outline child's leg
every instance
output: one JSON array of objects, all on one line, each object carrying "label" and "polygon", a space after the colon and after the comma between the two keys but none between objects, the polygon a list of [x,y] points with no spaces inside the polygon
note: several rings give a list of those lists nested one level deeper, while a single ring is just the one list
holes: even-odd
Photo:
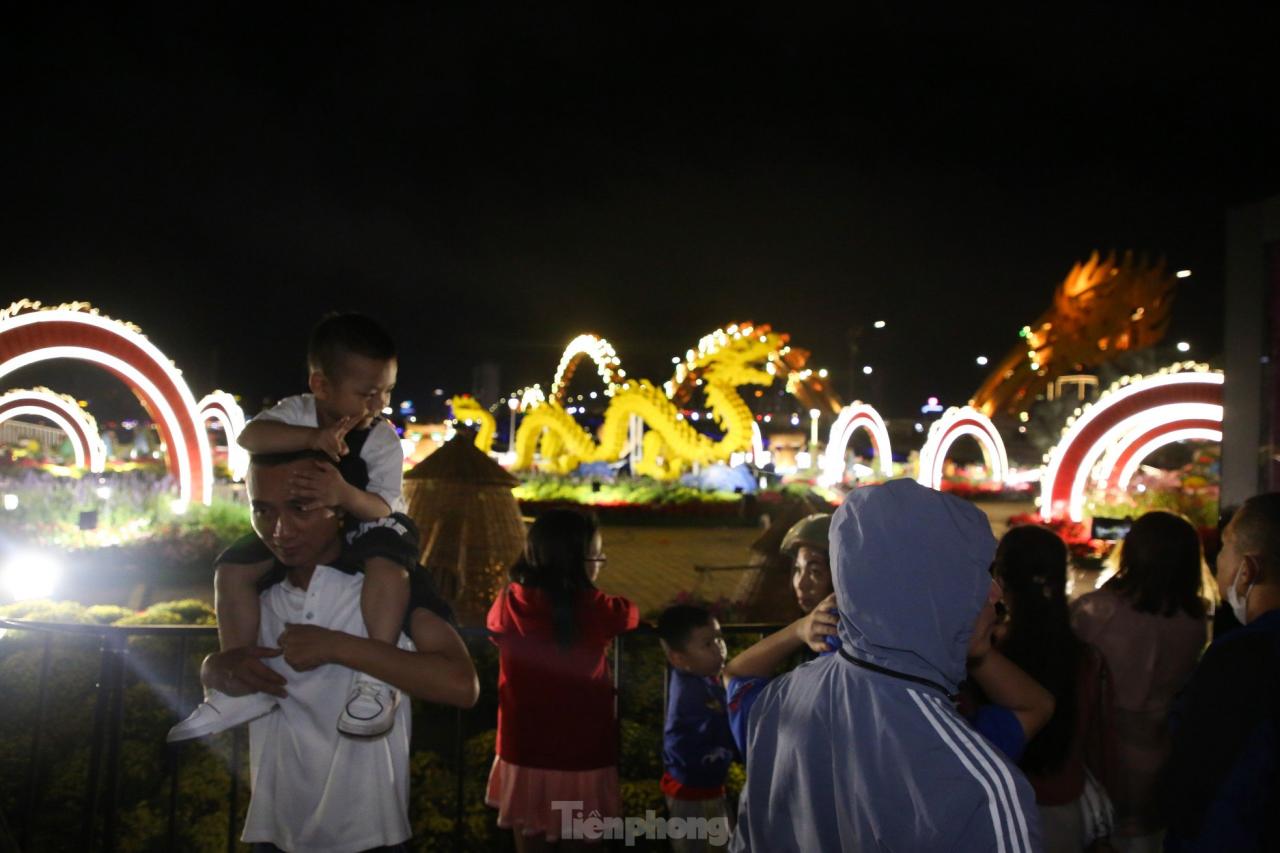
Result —
[{"label": "child's leg", "polygon": [[363,562],[365,578],[361,596],[361,609],[369,638],[395,645],[398,641],[408,608],[410,594],[409,573],[403,566],[385,557],[371,556]]},{"label": "child's leg", "polygon": [[271,559],[254,563],[219,563],[215,570],[215,608],[217,617],[219,641],[221,650],[258,645],[260,599],[256,583],[274,563]]}]

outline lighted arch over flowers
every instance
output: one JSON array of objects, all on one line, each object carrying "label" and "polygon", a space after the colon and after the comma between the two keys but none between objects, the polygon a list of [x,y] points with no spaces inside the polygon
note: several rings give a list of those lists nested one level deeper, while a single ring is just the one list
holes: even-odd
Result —
[{"label": "lighted arch over flowers", "polygon": [[1126,485],[1143,458],[1159,447],[1186,438],[1169,436],[1209,437],[1216,433],[1220,441],[1223,373],[1211,370],[1205,365],[1188,362],[1174,365],[1148,377],[1123,377],[1089,406],[1068,421],[1060,442],[1048,455],[1041,483],[1040,514],[1046,521],[1065,516],[1076,522],[1082,521],[1085,493],[1096,466],[1099,484],[1117,488]]},{"label": "lighted arch over flowers", "polygon": [[605,396],[612,396],[618,385],[626,376],[616,352],[611,344],[605,339],[593,334],[583,334],[573,339],[565,349],[556,372],[549,397],[558,403],[564,404],[567,390],[579,362],[584,358],[589,358],[595,363],[599,376],[605,384]]},{"label": "lighted arch over flowers", "polygon": [[965,436],[972,436],[979,443],[991,480],[1003,483],[1008,471],[1006,450],[1002,439],[989,418],[973,407],[951,407],[931,426],[927,439],[919,454],[919,473],[917,479],[920,484],[937,489],[941,486],[945,461],[948,452],[956,440]]},{"label": "lighted arch over flowers", "polygon": [[1170,430],[1163,430],[1153,437],[1148,438],[1140,444],[1136,444],[1134,450],[1125,462],[1123,468],[1117,468],[1111,487],[1122,491],[1127,490],[1132,479],[1144,459],[1152,453],[1166,445],[1183,441],[1207,441],[1222,442],[1222,432],[1220,428],[1201,426]]},{"label": "lighted arch over flowers", "polygon": [[190,390],[172,362],[133,325],[103,316],[85,302],[45,308],[38,302],[21,299],[0,312],[0,378],[28,365],[64,358],[86,361],[113,373],[130,387],[156,424],[167,451],[167,463],[178,485],[178,501],[182,504],[198,501],[209,504],[212,494],[212,470],[208,438]]},{"label": "lighted arch over flowers", "polygon": [[98,474],[105,469],[106,449],[93,417],[81,407],[74,398],[44,388],[28,389],[13,389],[0,396],[0,423],[24,415],[37,416],[51,421],[67,434],[71,442],[76,466]]},{"label": "lighted arch over flowers", "polygon": [[859,429],[865,429],[869,434],[876,461],[882,475],[891,479],[893,472],[890,439],[886,425],[876,409],[865,403],[855,402],[842,409],[830,430],[827,446],[822,456],[820,484],[829,486],[839,483],[843,479],[845,466],[844,453],[854,433]]},{"label": "lighted arch over flowers", "polygon": [[202,423],[216,422],[221,428],[226,438],[228,470],[234,480],[239,481],[243,479],[247,472],[249,461],[249,454],[238,442],[238,436],[244,428],[246,421],[243,411],[233,395],[221,390],[212,392],[201,399],[197,405]]}]

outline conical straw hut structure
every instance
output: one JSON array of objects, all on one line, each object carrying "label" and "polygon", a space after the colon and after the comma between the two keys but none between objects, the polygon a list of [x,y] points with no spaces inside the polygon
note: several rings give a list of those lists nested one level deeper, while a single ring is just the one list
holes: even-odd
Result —
[{"label": "conical straw hut structure", "polygon": [[460,622],[465,625],[482,625],[489,606],[507,582],[507,571],[521,553],[525,542],[525,529],[512,488],[520,481],[475,446],[468,433],[460,433],[408,472],[404,477],[409,515],[419,527],[422,540],[421,562],[431,573],[441,593],[454,604]]}]

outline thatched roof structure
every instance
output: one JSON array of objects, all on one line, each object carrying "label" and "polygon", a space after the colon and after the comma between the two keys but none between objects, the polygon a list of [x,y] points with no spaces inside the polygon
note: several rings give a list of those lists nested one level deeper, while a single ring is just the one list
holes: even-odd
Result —
[{"label": "thatched roof structure", "polygon": [[422,539],[421,563],[431,572],[442,594],[452,601],[462,624],[482,624],[489,606],[506,583],[508,569],[522,551],[526,533],[512,489],[520,481],[475,447],[469,435],[459,434],[404,475],[408,512],[420,528]]}]

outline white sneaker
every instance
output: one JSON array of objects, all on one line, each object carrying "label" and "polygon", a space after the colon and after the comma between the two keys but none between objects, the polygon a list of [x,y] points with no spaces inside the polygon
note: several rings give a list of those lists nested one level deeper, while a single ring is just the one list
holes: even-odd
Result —
[{"label": "white sneaker", "polygon": [[230,696],[211,689],[204,700],[187,718],[170,729],[166,738],[167,742],[183,741],[223,731],[265,715],[276,706],[277,700],[268,694],[257,692],[241,696]]},{"label": "white sneaker", "polygon": [[383,682],[358,674],[354,680],[346,703],[337,723],[338,730],[346,734],[361,737],[371,737],[383,734],[391,729],[394,723],[396,709],[400,700],[400,691]]}]

